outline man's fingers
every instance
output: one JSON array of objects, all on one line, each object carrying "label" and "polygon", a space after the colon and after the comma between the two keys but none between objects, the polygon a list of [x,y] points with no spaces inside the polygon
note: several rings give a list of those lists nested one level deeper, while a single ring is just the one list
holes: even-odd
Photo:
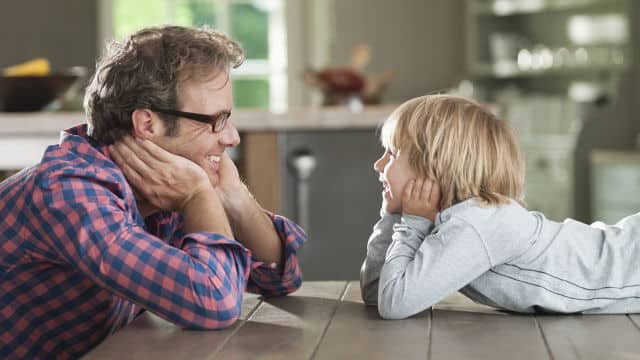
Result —
[{"label": "man's fingers", "polygon": [[135,140],[131,139],[136,143],[138,147],[146,153],[150,157],[160,162],[165,163],[169,163],[173,161],[175,155],[167,151],[158,145],[151,141],[146,139],[137,139]]},{"label": "man's fingers", "polygon": [[112,146],[112,152],[116,152],[120,155],[119,158],[115,159],[117,164],[121,167],[125,165],[136,170],[139,174],[147,174],[151,172],[151,168],[156,167],[160,165],[157,160],[153,160],[149,159],[149,155],[147,153],[134,143],[136,142],[129,138],[117,143]]},{"label": "man's fingers", "polygon": [[142,160],[147,164],[153,167],[168,163],[169,162],[163,155],[164,150],[159,151],[155,148],[162,149],[155,145],[152,141],[144,139],[135,139],[127,135],[122,141]]},{"label": "man's fingers", "polygon": [[121,148],[114,146],[110,147],[110,154],[113,159],[120,168],[128,181],[134,186],[138,188],[144,185],[142,179],[142,175],[135,169],[128,164],[124,159],[124,155],[121,151]]}]

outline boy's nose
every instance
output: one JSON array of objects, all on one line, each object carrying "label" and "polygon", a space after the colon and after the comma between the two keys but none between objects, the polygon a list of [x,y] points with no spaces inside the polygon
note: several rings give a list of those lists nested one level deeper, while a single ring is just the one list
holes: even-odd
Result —
[{"label": "boy's nose", "polygon": [[383,171],[383,165],[382,167],[383,158],[380,158],[374,162],[374,171],[379,172],[377,173],[382,173]]}]

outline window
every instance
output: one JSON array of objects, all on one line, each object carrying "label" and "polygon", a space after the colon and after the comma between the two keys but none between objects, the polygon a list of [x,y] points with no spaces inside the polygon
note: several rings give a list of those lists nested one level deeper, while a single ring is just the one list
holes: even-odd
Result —
[{"label": "window", "polygon": [[242,66],[232,71],[233,93],[236,108],[268,108],[278,111],[286,110],[287,104],[287,85],[286,70],[287,66],[285,25],[283,0],[112,0],[111,5],[111,23],[106,28],[111,30],[111,35],[120,38],[143,27],[158,24],[170,24],[199,26],[208,25],[224,32],[241,43],[245,51],[246,60]]}]

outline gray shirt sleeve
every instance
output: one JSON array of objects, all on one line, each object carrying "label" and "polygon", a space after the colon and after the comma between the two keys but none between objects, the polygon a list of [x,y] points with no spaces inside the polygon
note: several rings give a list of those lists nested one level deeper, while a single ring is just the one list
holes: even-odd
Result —
[{"label": "gray shirt sleeve", "polygon": [[461,219],[454,217],[439,225],[430,233],[432,222],[427,219],[415,216],[403,216],[402,221],[394,226],[391,244],[388,248],[380,275],[378,295],[378,311],[383,318],[394,319],[405,318],[430,308],[434,304],[463,287],[491,268],[491,260],[482,238],[472,226]]},{"label": "gray shirt sleeve", "polygon": [[385,255],[390,244],[391,244],[394,224],[400,222],[400,214],[395,214],[381,213],[381,219],[374,225],[372,234],[371,234],[367,244],[367,254],[361,268],[360,277],[361,294],[364,302],[369,305],[373,305],[377,304],[378,290],[378,282],[381,270],[385,260]]}]

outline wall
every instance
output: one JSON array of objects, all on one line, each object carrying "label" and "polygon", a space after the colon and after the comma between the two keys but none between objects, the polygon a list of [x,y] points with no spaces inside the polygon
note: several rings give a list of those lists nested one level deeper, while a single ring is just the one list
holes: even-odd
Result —
[{"label": "wall", "polygon": [[93,68],[96,56],[97,20],[97,0],[22,0],[18,1],[3,1],[0,10],[0,68],[38,57],[44,57],[48,58],[53,69],[73,66],[86,66],[90,72]]},{"label": "wall", "polygon": [[[287,0],[288,25],[293,29],[288,35],[290,44],[290,102],[293,107],[309,104],[309,94],[299,80],[304,69],[323,63],[342,65],[348,61],[352,47],[365,42],[373,48],[372,61],[366,70],[371,73],[378,73],[389,67],[394,73],[394,78],[384,98],[384,102],[396,102],[425,93],[446,88],[458,81],[464,72],[464,21],[463,0],[356,0],[340,1],[318,0]],[[2,2],[0,16],[0,68],[37,57],[47,57],[54,68],[81,65],[93,70],[97,54],[98,18],[99,0],[23,0]]]},{"label": "wall", "polygon": [[372,61],[366,70],[372,74],[379,73],[388,68],[394,72],[393,80],[384,97],[383,102],[398,102],[423,94],[448,88],[457,83],[465,75],[464,44],[464,0],[349,0],[347,1],[335,1],[334,9],[335,17],[335,38],[331,53],[332,65],[343,65],[348,63],[351,50],[354,46],[363,43],[370,45],[372,49]]}]

